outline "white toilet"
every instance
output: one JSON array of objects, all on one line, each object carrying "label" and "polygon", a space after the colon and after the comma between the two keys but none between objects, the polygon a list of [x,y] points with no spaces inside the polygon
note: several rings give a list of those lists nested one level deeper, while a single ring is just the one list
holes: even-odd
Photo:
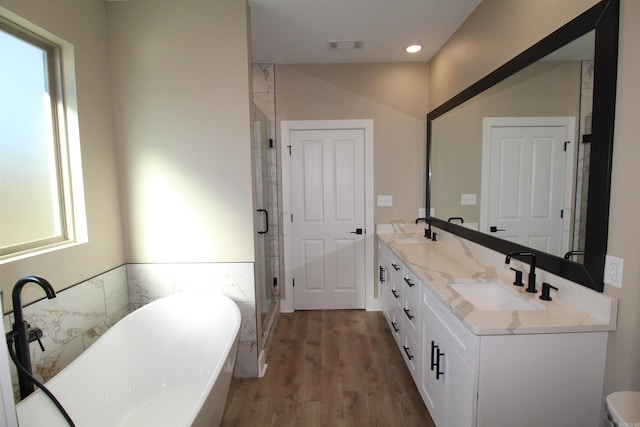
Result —
[{"label": "white toilet", "polygon": [[617,427],[640,427],[640,392],[636,391],[620,391],[609,394],[606,399],[608,417],[609,425]]}]

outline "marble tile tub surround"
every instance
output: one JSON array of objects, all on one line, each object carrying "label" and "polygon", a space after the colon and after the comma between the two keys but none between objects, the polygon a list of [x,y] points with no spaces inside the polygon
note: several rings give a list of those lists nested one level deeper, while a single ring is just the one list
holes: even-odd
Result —
[{"label": "marble tile tub surround", "polygon": [[[241,311],[242,322],[237,360],[234,375],[242,377],[257,377],[257,344],[253,263],[212,263],[207,264],[131,264],[121,266],[59,292],[54,300],[43,299],[24,307],[24,318],[33,326],[43,330],[42,340],[46,351],[42,352],[37,344],[30,344],[34,375],[45,383],[74,360],[112,326],[132,311],[159,298],[192,289],[213,288],[234,300]],[[17,384],[17,372],[14,365],[10,364],[15,397],[19,396]],[[13,323],[13,313],[3,316],[5,330],[10,330]]]},{"label": "marble tile tub surround", "polygon": [[[46,298],[24,307],[24,319],[34,327],[40,328],[43,332],[42,342],[46,351],[42,352],[37,344],[30,345],[34,376],[45,383],[70,363],[99,338],[105,331],[130,312],[126,267],[123,265],[57,293],[56,298],[50,300]],[[17,397],[17,372],[14,365],[10,363],[13,386]],[[4,316],[5,330],[10,330],[13,323],[13,313]]]},{"label": "marble tile tub surround", "polygon": [[127,269],[129,292],[129,300],[133,310],[157,299],[173,294],[191,290],[214,289],[232,299],[239,307],[242,319],[234,377],[258,377],[257,325],[256,318],[254,269],[254,263],[198,263],[196,264],[128,264]]},{"label": "marble tile tub surround", "polygon": [[[425,239],[425,243],[408,243],[402,241],[403,236],[421,238],[424,234],[424,224],[384,224],[377,227],[378,237],[390,246],[394,251],[435,293],[474,333],[480,335],[606,331],[615,330],[618,300],[536,268],[539,290],[543,280],[559,288],[558,292],[552,292],[553,301],[546,302],[539,299],[539,294],[527,294],[524,289],[508,285],[526,298],[532,298],[544,306],[545,310],[521,311],[480,311],[447,285],[456,281],[475,281],[479,282],[496,280],[506,284],[513,283],[513,272],[505,267],[503,254],[438,229],[433,228],[438,234],[438,242],[433,242]],[[512,260],[511,266],[527,272],[530,266],[517,260]]]}]

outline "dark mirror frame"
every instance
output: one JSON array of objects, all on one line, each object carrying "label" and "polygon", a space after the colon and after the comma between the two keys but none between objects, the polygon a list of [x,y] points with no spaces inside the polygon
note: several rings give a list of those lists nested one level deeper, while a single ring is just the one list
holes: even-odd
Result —
[{"label": "dark mirror frame", "polygon": [[432,123],[435,119],[556,50],[590,31],[595,30],[594,80],[590,166],[584,260],[582,264],[536,250],[433,217],[428,216],[427,221],[434,226],[504,254],[524,250],[533,251],[536,255],[537,267],[600,292],[604,290],[603,275],[607,248],[615,107],[618,52],[619,0],[604,0],[594,6],[497,69],[427,114],[427,163],[428,167],[426,205],[426,213],[430,212],[430,198],[432,166],[431,161],[431,141]]}]

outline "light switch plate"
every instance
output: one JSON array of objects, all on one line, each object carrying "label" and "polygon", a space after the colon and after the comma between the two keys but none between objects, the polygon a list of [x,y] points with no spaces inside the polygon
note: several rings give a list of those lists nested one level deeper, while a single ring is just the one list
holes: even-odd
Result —
[{"label": "light switch plate", "polygon": [[604,283],[612,286],[620,288],[622,287],[623,265],[623,259],[608,255],[606,255],[604,277]]},{"label": "light switch plate", "polygon": [[476,205],[477,201],[477,197],[476,194],[461,194],[461,205]]},{"label": "light switch plate", "polygon": [[389,207],[393,205],[393,196],[391,195],[378,195],[377,198],[377,205],[380,206]]}]

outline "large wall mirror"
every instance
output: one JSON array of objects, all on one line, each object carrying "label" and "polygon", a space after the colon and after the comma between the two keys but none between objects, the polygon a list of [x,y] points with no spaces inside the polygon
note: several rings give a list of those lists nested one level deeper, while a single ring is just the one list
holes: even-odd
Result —
[{"label": "large wall mirror", "polygon": [[519,250],[534,250],[538,267],[601,292],[607,243],[617,63],[619,0],[604,0],[428,114],[427,119],[427,146],[428,164],[427,203],[428,221],[438,227],[503,253]]}]

